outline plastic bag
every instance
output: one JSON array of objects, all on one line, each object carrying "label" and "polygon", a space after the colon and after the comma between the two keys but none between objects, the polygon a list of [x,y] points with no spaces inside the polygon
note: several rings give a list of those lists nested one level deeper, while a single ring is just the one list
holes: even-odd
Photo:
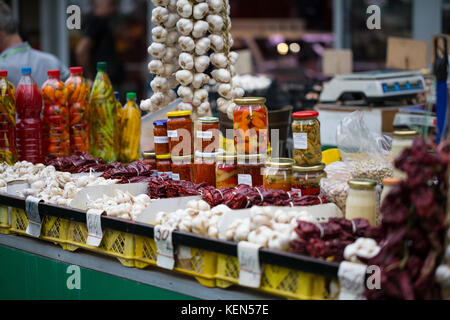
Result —
[{"label": "plastic bag", "polygon": [[393,176],[393,167],[389,160],[390,151],[392,143],[392,139],[387,136],[381,136],[369,130],[363,118],[363,113],[359,111],[355,111],[343,119],[339,124],[337,128],[337,143],[342,159],[349,167],[352,173],[353,178],[371,179],[381,183],[384,178]]},{"label": "plastic bag", "polygon": [[337,205],[345,216],[346,202],[349,186],[347,180],[343,179],[322,178],[320,182],[321,194],[326,195],[329,201]]}]

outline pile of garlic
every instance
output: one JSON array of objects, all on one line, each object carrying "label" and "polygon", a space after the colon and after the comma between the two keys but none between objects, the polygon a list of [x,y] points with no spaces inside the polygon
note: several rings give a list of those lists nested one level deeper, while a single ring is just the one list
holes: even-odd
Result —
[{"label": "pile of garlic", "polygon": [[152,201],[148,195],[144,194],[134,196],[127,192],[124,192],[120,190],[116,190],[115,194],[111,197],[103,194],[103,197],[93,201],[89,199],[87,205],[87,210],[95,209],[105,211],[108,216],[117,217],[122,219],[131,220],[135,221],[138,216]]},{"label": "pile of garlic", "polygon": [[345,260],[355,263],[362,263],[358,258],[359,257],[366,259],[370,259],[376,256],[380,252],[381,248],[377,244],[375,240],[370,238],[358,238],[355,242],[345,247],[344,256]]},{"label": "pile of garlic", "polygon": [[180,51],[177,44],[179,36],[176,26],[179,19],[177,12],[176,0],[152,0],[155,7],[152,12],[152,23],[157,26],[152,29],[152,36],[153,42],[148,49],[148,53],[154,58],[148,65],[149,71],[156,76],[151,82],[151,87],[154,93],[151,99],[143,100],[140,107],[143,111],[154,112],[167,106],[177,98],[174,89],[178,84],[175,78],[175,74],[179,68],[178,65],[178,58]]},{"label": "pile of garlic", "polygon": [[212,210],[209,205],[209,204],[202,200],[192,200],[187,203],[187,208],[178,210],[172,213],[163,212],[159,212],[156,217],[156,223],[170,228],[185,232],[195,233],[200,235],[207,236],[214,238],[218,238],[219,234],[218,225],[219,220],[224,213],[232,210],[224,205],[215,206]]},{"label": "pile of garlic", "polygon": [[289,249],[289,243],[298,237],[294,230],[298,225],[297,221],[300,220],[312,222],[317,222],[317,219],[313,217],[304,211],[294,210],[287,211],[282,209],[275,210],[270,207],[251,207],[251,216],[247,218],[235,220],[225,231],[221,239],[235,242],[246,241],[259,245],[263,247],[275,250],[285,251]]},{"label": "pile of garlic", "polygon": [[1,191],[6,192],[6,187],[8,182],[16,180],[26,180],[31,179],[35,176],[39,174],[45,167],[45,165],[41,164],[34,165],[29,162],[24,161],[18,162],[11,166],[5,163],[0,163],[0,183]]}]

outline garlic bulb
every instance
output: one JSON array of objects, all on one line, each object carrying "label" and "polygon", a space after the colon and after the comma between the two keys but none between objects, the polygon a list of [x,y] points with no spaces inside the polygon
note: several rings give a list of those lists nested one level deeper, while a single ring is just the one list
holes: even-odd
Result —
[{"label": "garlic bulb", "polygon": [[195,58],[195,69],[197,73],[203,73],[209,66],[210,62],[210,58],[207,56],[200,56]]},{"label": "garlic bulb", "polygon": [[194,60],[191,54],[183,52],[179,56],[179,64],[183,69],[188,70],[192,70],[194,67]]},{"label": "garlic bulb", "polygon": [[220,33],[224,27],[224,22],[222,18],[218,15],[210,15],[207,17],[207,21],[209,26],[209,31],[212,33]]},{"label": "garlic bulb", "polygon": [[212,71],[212,73],[211,73],[214,79],[219,82],[226,83],[230,82],[231,80],[231,75],[229,71],[225,69],[219,69]]},{"label": "garlic bulb", "polygon": [[205,89],[199,89],[194,92],[193,101],[192,99],[192,104],[197,107],[207,100],[208,96],[208,91]]},{"label": "garlic bulb", "polygon": [[168,19],[163,23],[164,27],[170,29],[175,27],[179,19],[179,18],[178,14],[174,13],[170,13],[168,16]]},{"label": "garlic bulb", "polygon": [[169,17],[169,13],[167,9],[163,7],[156,7],[156,8],[152,10],[152,23],[158,25],[160,25],[167,21]]},{"label": "garlic bulb", "polygon": [[222,11],[223,5],[222,0],[209,0],[208,2],[211,12],[216,13],[220,13]]},{"label": "garlic bulb", "polygon": [[172,47],[167,47],[164,55],[162,59],[164,63],[171,63],[178,55],[178,51],[176,48]]},{"label": "garlic bulb", "polygon": [[222,36],[214,34],[213,34],[209,36],[209,38],[211,42],[211,48],[216,52],[221,52],[224,48],[224,41],[222,37]]},{"label": "garlic bulb", "polygon": [[199,89],[208,83],[210,79],[208,75],[203,73],[196,73],[193,78],[192,85],[195,89]]},{"label": "garlic bulb", "polygon": [[209,10],[209,8],[208,4],[203,2],[195,5],[193,11],[193,16],[196,20],[200,20],[204,18],[207,14]]},{"label": "garlic bulb", "polygon": [[193,100],[193,96],[194,94],[192,88],[188,87],[180,86],[177,91],[178,96],[184,101],[182,102],[190,102]]},{"label": "garlic bulb", "polygon": [[179,15],[180,16],[186,18],[190,17],[192,15],[193,9],[192,4],[187,0],[178,0],[177,3],[177,12]]},{"label": "garlic bulb", "polygon": [[153,56],[154,58],[158,59],[162,59],[165,54],[165,50],[166,48],[165,44],[155,42],[153,43],[152,43],[148,49],[149,54]]},{"label": "garlic bulb", "polygon": [[218,86],[218,90],[217,90],[220,95],[225,98],[230,100],[233,98],[232,95],[232,89],[231,85],[226,83],[223,83]]},{"label": "garlic bulb", "polygon": [[181,49],[185,52],[191,52],[195,49],[195,45],[196,46],[194,41],[191,37],[187,36],[183,36],[179,38],[178,42],[180,46]]},{"label": "garlic bulb", "polygon": [[170,30],[166,38],[166,45],[168,46],[172,46],[176,44],[179,38],[179,34],[177,30]]},{"label": "garlic bulb", "polygon": [[193,22],[189,19],[183,18],[178,21],[176,25],[179,33],[184,36],[189,36],[192,31],[194,27],[194,26]]},{"label": "garlic bulb", "polygon": [[176,73],[176,78],[178,82],[184,86],[188,86],[193,82],[194,76],[192,72],[188,70],[181,70]]},{"label": "garlic bulb", "polygon": [[211,43],[209,39],[210,38],[200,38],[195,44],[195,53],[200,56],[205,54],[209,51]]},{"label": "garlic bulb", "polygon": [[169,89],[167,79],[162,77],[156,76],[152,82],[151,80],[151,86],[152,90],[156,92],[159,91],[166,91]]},{"label": "garlic bulb", "polygon": [[152,37],[154,42],[164,43],[166,41],[168,33],[166,29],[164,27],[158,26],[152,29]]},{"label": "garlic bulb", "polygon": [[149,63],[148,68],[151,73],[158,74],[162,73],[164,70],[164,66],[161,60],[153,60]]},{"label": "garlic bulb", "polygon": [[221,53],[216,53],[211,55],[211,63],[217,68],[226,68],[228,65],[228,60],[225,54]]},{"label": "garlic bulb", "polygon": [[192,104],[188,103],[185,103],[183,102],[178,105],[178,109],[181,111],[191,111],[191,112],[193,111],[193,107]]},{"label": "garlic bulb", "polygon": [[195,38],[201,38],[205,36],[208,31],[209,26],[207,22],[200,20],[194,24],[194,27],[192,31],[192,36]]}]

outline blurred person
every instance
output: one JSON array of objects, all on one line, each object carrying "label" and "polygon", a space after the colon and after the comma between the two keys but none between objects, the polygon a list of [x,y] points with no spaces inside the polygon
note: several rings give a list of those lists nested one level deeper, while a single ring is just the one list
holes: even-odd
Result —
[{"label": "blurred person", "polygon": [[28,42],[24,42],[22,38],[19,34],[19,24],[14,18],[11,9],[4,1],[0,0],[0,70],[8,70],[8,78],[16,87],[21,77],[21,69],[24,67],[32,67],[32,76],[40,87],[47,80],[47,70],[60,70],[61,74],[61,79],[65,80],[69,77],[70,73],[68,69],[58,58],[51,54],[32,49]]},{"label": "blurred person", "polygon": [[86,75],[89,79],[94,80],[96,73],[96,62],[103,61],[107,62],[108,68],[108,74],[114,86],[119,86],[122,82],[124,76],[123,71],[123,64],[116,48],[115,37],[110,23],[117,13],[117,4],[116,0],[93,0],[93,13],[85,18],[83,22],[83,35],[76,48],[76,55],[77,63],[84,67]]}]

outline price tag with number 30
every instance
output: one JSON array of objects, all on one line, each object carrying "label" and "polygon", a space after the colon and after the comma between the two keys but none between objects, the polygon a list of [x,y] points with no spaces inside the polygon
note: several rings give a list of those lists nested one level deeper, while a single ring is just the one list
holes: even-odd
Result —
[{"label": "price tag with number 30", "polygon": [[175,265],[174,248],[172,238],[172,233],[174,229],[159,225],[156,225],[154,231],[154,239],[156,244],[157,250],[157,266],[161,267],[166,269],[173,270]]}]

